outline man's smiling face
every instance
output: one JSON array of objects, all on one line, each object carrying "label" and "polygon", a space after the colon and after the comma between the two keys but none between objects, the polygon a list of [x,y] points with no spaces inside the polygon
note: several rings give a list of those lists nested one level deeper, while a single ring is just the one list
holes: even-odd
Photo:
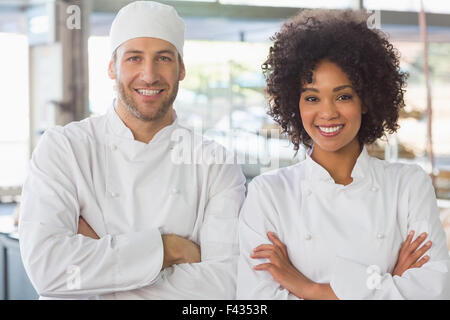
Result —
[{"label": "man's smiling face", "polygon": [[129,112],[135,117],[144,121],[153,121],[163,118],[172,107],[178,91],[179,81],[183,80],[185,76],[185,70],[183,62],[179,57],[176,48],[169,42],[155,38],[143,37],[129,40],[122,44],[116,51],[116,61],[110,62],[108,71],[110,78],[116,80],[119,102],[124,105]]}]

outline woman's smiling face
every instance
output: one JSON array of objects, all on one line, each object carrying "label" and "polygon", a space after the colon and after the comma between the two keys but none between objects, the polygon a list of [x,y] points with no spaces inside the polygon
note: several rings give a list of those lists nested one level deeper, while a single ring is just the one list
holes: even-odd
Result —
[{"label": "woman's smiling face", "polygon": [[351,82],[348,77],[338,65],[327,60],[321,60],[313,71],[312,83],[303,84],[299,104],[299,109],[303,125],[306,131],[313,141],[315,149],[319,148],[324,151],[329,152],[336,152],[354,143],[359,143],[357,135],[361,125],[362,112],[361,101],[353,87]]}]

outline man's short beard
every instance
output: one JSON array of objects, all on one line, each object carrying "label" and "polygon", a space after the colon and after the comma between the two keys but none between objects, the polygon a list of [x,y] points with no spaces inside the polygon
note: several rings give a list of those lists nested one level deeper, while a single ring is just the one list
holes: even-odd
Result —
[{"label": "man's short beard", "polygon": [[154,115],[144,115],[138,110],[137,105],[131,96],[127,95],[125,88],[122,82],[117,81],[117,86],[119,91],[117,96],[127,109],[137,118],[144,121],[154,121],[163,118],[167,113],[170,108],[173,104],[177,95],[179,84],[178,86],[178,82],[174,85],[172,94],[167,99],[163,101],[160,107]]}]

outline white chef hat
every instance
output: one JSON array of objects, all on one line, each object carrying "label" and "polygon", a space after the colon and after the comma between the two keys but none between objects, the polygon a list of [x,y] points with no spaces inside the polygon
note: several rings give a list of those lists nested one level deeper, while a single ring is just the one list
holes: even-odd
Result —
[{"label": "white chef hat", "polygon": [[140,37],[149,37],[161,39],[167,41],[175,46],[179,54],[183,57],[183,50],[185,30],[185,25],[183,21],[172,6],[166,5],[151,1],[136,1],[127,5],[120,10],[113,21],[110,32],[110,51],[111,55],[122,44],[128,40]]}]

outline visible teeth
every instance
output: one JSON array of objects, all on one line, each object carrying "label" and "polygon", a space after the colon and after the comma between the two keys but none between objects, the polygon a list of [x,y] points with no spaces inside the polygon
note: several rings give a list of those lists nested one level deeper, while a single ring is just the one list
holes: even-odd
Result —
[{"label": "visible teeth", "polygon": [[342,125],[338,125],[340,126],[332,127],[320,127],[319,125],[320,130],[325,132],[327,133],[331,133],[335,132],[339,130],[344,126]]},{"label": "visible teeth", "polygon": [[137,90],[140,94],[148,96],[152,96],[157,94],[162,90],[145,90],[139,89]]}]

